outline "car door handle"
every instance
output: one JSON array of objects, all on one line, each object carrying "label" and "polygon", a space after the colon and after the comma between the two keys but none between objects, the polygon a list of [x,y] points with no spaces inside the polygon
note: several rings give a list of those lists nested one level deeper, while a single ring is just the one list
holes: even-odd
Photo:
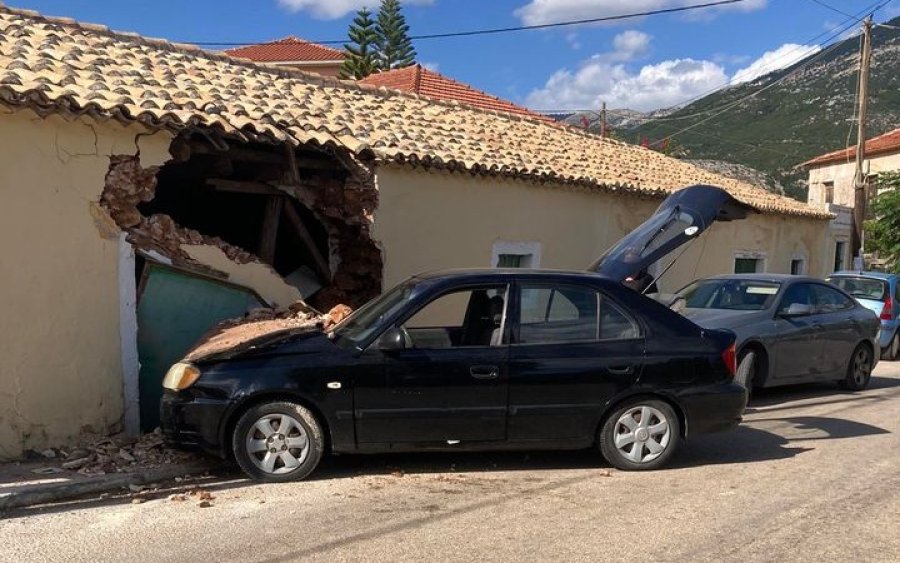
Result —
[{"label": "car door handle", "polygon": [[478,365],[470,367],[470,375],[476,379],[495,379],[499,377],[499,367],[491,365]]},{"label": "car door handle", "polygon": [[616,367],[612,367],[606,368],[610,373],[616,375],[631,375],[634,371],[634,366],[618,366]]}]

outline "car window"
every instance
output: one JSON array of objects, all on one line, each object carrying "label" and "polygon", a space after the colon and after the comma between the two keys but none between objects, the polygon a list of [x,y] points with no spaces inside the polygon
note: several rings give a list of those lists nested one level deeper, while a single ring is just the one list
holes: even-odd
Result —
[{"label": "car window", "polygon": [[835,289],[822,285],[813,285],[817,304],[816,311],[820,313],[827,313],[845,310],[853,307],[854,305],[851,299]]},{"label": "car window", "polygon": [[640,337],[640,331],[637,323],[634,318],[613,302],[601,295],[600,308],[600,340],[620,340],[636,338]]},{"label": "car window", "polygon": [[718,278],[696,281],[679,291],[679,295],[685,299],[686,307],[691,308],[738,310],[763,310],[770,306],[778,292],[780,287],[780,283],[734,278]]},{"label": "car window", "polygon": [[451,348],[471,346],[497,346],[503,344],[503,330],[506,311],[507,290],[505,286],[487,286],[483,287],[468,288],[443,294],[435,298],[423,306],[402,324],[408,340],[407,346],[413,348],[428,349]]},{"label": "car window", "polygon": [[520,321],[517,344],[530,344],[574,342],[635,338],[639,336],[639,328],[634,319],[615,304],[609,301],[596,290],[585,287],[560,285],[522,284],[520,291]]},{"label": "car window", "polygon": [[523,284],[520,289],[520,319],[518,344],[552,343],[597,340],[599,327],[598,314],[599,293],[591,288],[575,286],[558,286]]},{"label": "car window", "polygon": [[842,275],[828,278],[825,280],[848,293],[852,297],[857,298],[884,301],[889,294],[889,287],[887,282],[883,280],[858,276],[852,276]]},{"label": "car window", "polygon": [[815,295],[812,288],[812,284],[804,283],[799,283],[791,286],[786,290],[778,309],[778,313],[786,312],[791,305],[796,304],[815,306]]}]

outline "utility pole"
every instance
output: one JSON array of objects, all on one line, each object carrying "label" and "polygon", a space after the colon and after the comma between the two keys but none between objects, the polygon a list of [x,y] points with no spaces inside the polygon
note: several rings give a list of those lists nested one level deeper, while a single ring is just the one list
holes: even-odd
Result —
[{"label": "utility pole", "polygon": [[601,123],[600,126],[600,130],[601,138],[605,138],[607,133],[607,117],[606,102],[604,101],[601,106],[600,119]]},{"label": "utility pole", "polygon": [[872,19],[870,15],[863,23],[863,30],[860,60],[858,96],[858,126],[856,156],[856,167],[854,179],[854,223],[853,240],[854,260],[853,269],[864,269],[864,222],[867,215],[868,189],[866,175],[864,168],[865,152],[868,91],[872,45]]}]

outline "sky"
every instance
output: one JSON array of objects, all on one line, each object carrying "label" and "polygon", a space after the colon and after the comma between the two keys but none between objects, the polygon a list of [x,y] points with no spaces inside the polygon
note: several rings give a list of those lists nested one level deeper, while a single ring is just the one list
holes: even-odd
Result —
[{"label": "sky", "polygon": [[[751,80],[815,52],[838,35],[850,36],[860,27],[844,14],[857,14],[879,2],[875,0],[745,0],[733,5],[605,23],[467,37],[415,41],[419,63],[490,93],[539,110],[560,111],[597,108],[605,101],[609,108],[626,108],[645,111],[676,106],[722,87]],[[374,7],[378,0],[216,0],[7,0],[7,5],[109,26],[113,29],[184,42],[256,43],[292,35],[314,41],[343,40],[354,11],[365,5]],[[705,3],[710,0],[404,0],[404,12],[413,35],[552,23]],[[875,14],[876,22],[900,16],[900,0],[894,0]]]}]

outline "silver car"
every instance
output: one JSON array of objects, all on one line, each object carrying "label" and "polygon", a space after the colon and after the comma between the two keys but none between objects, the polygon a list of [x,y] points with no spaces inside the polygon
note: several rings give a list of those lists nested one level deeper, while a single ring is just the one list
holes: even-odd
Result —
[{"label": "silver car", "polygon": [[861,390],[868,385],[872,370],[878,359],[878,336],[880,321],[876,315],[839,289],[819,279],[799,276],[772,274],[734,274],[698,280],[679,291],[678,295],[684,299],[682,314],[704,328],[728,328],[737,334],[738,372],[736,378],[747,387],[749,394],[755,388],[821,381],[837,381],[844,389]]}]

